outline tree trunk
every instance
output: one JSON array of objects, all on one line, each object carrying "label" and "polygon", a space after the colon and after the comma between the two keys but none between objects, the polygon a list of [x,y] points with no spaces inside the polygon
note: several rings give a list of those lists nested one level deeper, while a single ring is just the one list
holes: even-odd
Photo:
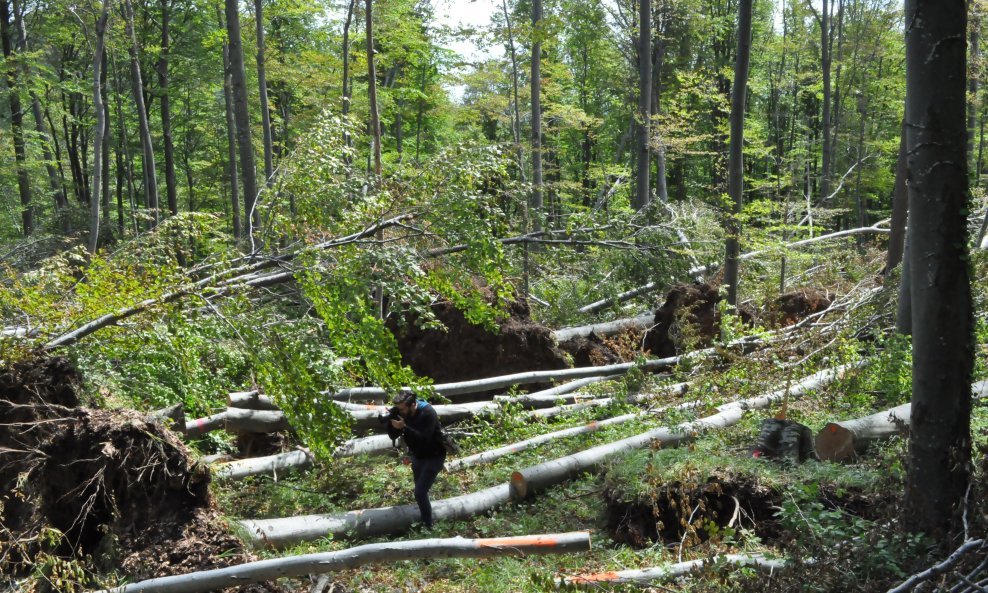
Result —
[{"label": "tree trunk", "polygon": [[[227,134],[228,175],[231,189],[231,205],[233,232],[235,240],[239,241],[242,237],[241,216],[239,196],[239,179],[237,163],[237,133],[233,95],[232,80],[232,66],[230,56],[230,47],[228,42],[224,42],[222,47],[224,80],[223,89],[225,104],[225,115]],[[220,28],[226,28],[223,10],[217,7],[217,12]]]},{"label": "tree trunk", "polygon": [[158,77],[161,106],[162,136],[164,152],[166,175],[165,181],[168,205],[170,213],[175,216],[178,212],[177,191],[177,184],[170,112],[169,87],[168,69],[169,65],[169,28],[171,0],[161,0],[161,52],[156,66]]},{"label": "tree trunk", "polygon": [[908,197],[906,187],[906,176],[907,172],[906,165],[907,156],[906,151],[906,140],[907,132],[904,118],[901,129],[892,200],[892,215],[891,219],[889,244],[884,274],[887,278],[895,268],[902,261],[905,239],[908,208]]},{"label": "tree trunk", "polygon": [[137,113],[143,157],[143,175],[145,186],[145,193],[147,205],[151,212],[153,227],[159,223],[159,208],[154,154],[143,90],[143,86],[139,56],[139,47],[134,26],[134,13],[131,0],[124,0],[126,24],[126,31],[128,36],[131,67],[131,85]]},{"label": "tree trunk", "polygon": [[832,3],[827,0],[822,0],[822,8],[820,21],[821,33],[821,63],[823,83],[822,112],[822,160],[820,180],[820,191],[822,198],[822,206],[829,207],[831,157],[831,103],[832,99],[831,84],[831,36],[830,15]]},{"label": "tree trunk", "polygon": [[579,532],[478,539],[466,539],[461,537],[366,544],[345,550],[269,559],[187,574],[162,577],[130,584],[113,590],[117,593],[200,593],[286,577],[302,577],[310,574],[333,572],[365,565],[410,560],[444,558],[487,558],[503,556],[521,557],[537,554],[557,554],[587,552],[592,547],[589,532]]},{"label": "tree trunk", "polygon": [[945,544],[952,529],[957,527],[969,478],[971,451],[970,418],[971,413],[970,382],[973,364],[973,324],[966,235],[968,192],[965,115],[966,47],[966,7],[964,1],[909,0],[905,3],[908,143],[910,252],[913,342],[913,380],[911,434],[903,519],[911,531],[925,533]]},{"label": "tree trunk", "polygon": [[254,153],[251,138],[251,128],[248,104],[247,85],[239,15],[239,3],[235,0],[225,0],[225,4],[231,71],[231,81],[240,165],[240,176],[243,182],[244,202],[244,237],[253,241],[255,228],[259,226],[260,218],[255,206],[258,193]]},{"label": "tree trunk", "polygon": [[726,236],[726,252],[724,274],[724,282],[727,286],[727,302],[733,306],[737,306],[739,274],[741,222],[740,218],[743,204],[743,150],[745,106],[750,56],[752,17],[752,0],[739,0],[738,9],[739,13],[737,39],[736,63],[731,98],[729,162],[728,167],[728,191],[731,207],[725,226]]},{"label": "tree trunk", "polygon": [[728,565],[735,565],[739,567],[751,567],[766,572],[770,575],[785,568],[788,563],[783,559],[769,559],[760,554],[724,554],[706,558],[681,562],[667,566],[625,570],[561,577],[555,579],[556,588],[564,590],[587,589],[596,591],[608,586],[627,584],[641,586],[648,586],[701,574],[708,569],[721,570]]},{"label": "tree trunk", "polygon": [[102,151],[102,165],[101,195],[103,223],[112,238],[112,213],[110,199],[110,153],[111,125],[108,84],[108,69],[109,65],[108,52],[104,51],[102,57],[101,80],[101,87],[104,116]]},{"label": "tree trunk", "polygon": [[532,230],[536,232],[541,231],[542,225],[543,195],[542,136],[541,90],[541,56],[542,50],[541,39],[545,32],[542,21],[543,17],[543,7],[542,0],[532,0],[532,31],[533,38],[530,71],[531,99],[531,112],[532,178],[533,188],[529,208],[529,217],[532,223]]},{"label": "tree trunk", "polygon": [[265,65],[265,43],[263,13],[263,6],[264,0],[254,0],[256,32],[256,60],[262,124],[264,159],[265,183],[270,186],[273,175],[273,144]]},{"label": "tree trunk", "polygon": [[514,40],[512,24],[507,5],[507,0],[502,0],[502,10],[504,15],[508,38],[508,46],[511,63],[512,75],[512,82],[513,104],[512,108],[513,120],[513,124],[512,128],[520,179],[524,181],[526,177],[524,167],[522,155],[520,109],[518,89],[518,79],[517,54]]},{"label": "tree trunk", "polygon": [[[344,121],[349,113],[351,105],[350,76],[350,42],[349,37],[351,24],[356,2],[356,0],[349,0],[346,18],[344,25],[342,46],[343,62],[342,82],[343,96],[341,111]],[[351,163],[349,151],[352,142],[348,126],[344,128],[344,160],[347,166],[347,175],[349,176],[349,166]]]},{"label": "tree trunk", "polygon": [[372,0],[366,0],[366,46],[368,66],[368,94],[370,105],[370,122],[372,141],[373,171],[375,178],[375,183],[379,183],[382,174],[381,137],[381,130],[377,99],[377,86],[374,51],[373,28],[373,19]]},{"label": "tree trunk", "polygon": [[655,324],[655,316],[652,312],[631,318],[619,319],[614,321],[559,329],[551,332],[551,336],[556,343],[562,343],[579,337],[588,337],[591,333],[599,337],[612,336],[630,330],[642,331],[647,329]]},{"label": "tree trunk", "polygon": [[103,135],[105,131],[105,112],[102,105],[101,72],[103,65],[103,54],[105,46],[105,33],[109,12],[109,2],[103,4],[102,11],[95,25],[96,39],[93,61],[93,104],[96,122],[93,144],[94,160],[93,184],[94,190],[90,200],[90,233],[88,245],[89,253],[94,254],[98,245],[99,227],[100,221],[99,216],[100,194],[99,187],[102,180],[102,164],[101,151],[103,147]]},{"label": "tree trunk", "polygon": [[[975,155],[974,146],[975,136],[977,132],[977,115],[980,110],[979,106],[980,100],[978,91],[979,83],[979,69],[976,65],[980,62],[979,50],[981,15],[977,4],[972,0],[968,0],[970,11],[971,26],[969,36],[969,46],[968,50],[969,62],[967,77],[967,96],[970,100],[969,105],[966,101],[967,113],[967,155],[969,159]],[[979,173],[978,168],[972,166],[975,180]]]},{"label": "tree trunk", "polygon": [[639,0],[639,25],[638,48],[639,76],[639,89],[636,138],[637,142],[636,152],[637,158],[636,181],[636,191],[632,203],[632,208],[637,211],[647,206],[650,201],[650,153],[649,149],[652,75],[651,44],[651,0]]},{"label": "tree trunk", "polygon": [[13,59],[13,34],[10,28],[11,14],[9,0],[0,0],[0,35],[3,54],[7,64],[6,76],[8,92],[8,101],[11,117],[11,125],[17,174],[18,191],[20,198],[21,206],[22,232],[24,236],[30,236],[34,231],[34,220],[32,198],[29,175],[27,169],[25,141],[23,127],[23,116],[18,85],[17,67]]},{"label": "tree trunk", "polygon": [[232,461],[227,463],[216,464],[212,466],[211,472],[215,480],[236,480],[251,476],[266,474],[271,474],[275,479],[288,470],[304,470],[313,466],[313,458],[308,452],[297,450],[276,455]]}]

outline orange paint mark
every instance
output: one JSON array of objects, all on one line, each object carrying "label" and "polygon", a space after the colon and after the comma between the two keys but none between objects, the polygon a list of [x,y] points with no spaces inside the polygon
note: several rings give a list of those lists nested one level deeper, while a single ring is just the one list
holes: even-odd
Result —
[{"label": "orange paint mark", "polygon": [[513,537],[491,538],[478,540],[478,546],[482,548],[497,547],[512,547],[525,546],[548,547],[554,547],[559,544],[556,538],[540,536],[523,536],[519,537]]},{"label": "orange paint mark", "polygon": [[587,575],[581,575],[573,577],[567,579],[567,582],[575,584],[586,583],[609,581],[617,580],[620,576],[617,571],[610,571],[606,572]]},{"label": "orange paint mark", "polygon": [[830,432],[832,433],[836,433],[837,431],[837,426],[832,424],[828,426]]},{"label": "orange paint mark", "polygon": [[599,422],[597,421],[593,421],[589,423],[588,422],[587,427],[591,430],[597,430],[599,426]]}]

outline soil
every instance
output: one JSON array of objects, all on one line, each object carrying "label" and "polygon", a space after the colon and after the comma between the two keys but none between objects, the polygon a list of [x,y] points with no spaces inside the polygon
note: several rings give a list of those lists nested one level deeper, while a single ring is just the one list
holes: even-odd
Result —
[{"label": "soil", "polygon": [[778,311],[777,318],[780,325],[789,326],[808,316],[825,310],[831,306],[834,296],[827,291],[815,288],[805,288],[785,294],[778,297],[776,307]]},{"label": "soil", "polygon": [[[91,576],[112,569],[123,571],[132,581],[243,563],[254,559],[223,523],[208,494],[209,472],[193,460],[180,438],[163,424],[133,411],[78,408],[79,374],[66,359],[37,356],[0,371],[0,422],[18,424],[22,429],[0,432],[2,462],[0,469],[4,511],[1,528],[6,537],[0,538],[0,573],[24,577],[43,553],[79,562]],[[264,583],[240,589],[246,591],[281,591],[276,585]],[[44,543],[40,533],[54,529],[63,535],[53,543]]]},{"label": "soil", "polygon": [[470,380],[528,371],[561,369],[569,367],[563,354],[555,345],[548,328],[531,320],[530,312],[526,302],[519,299],[507,304],[508,317],[499,322],[499,331],[493,332],[484,327],[470,323],[459,309],[448,301],[440,301],[432,305],[432,310],[438,320],[446,327],[446,331],[420,327],[414,318],[407,315],[401,327],[394,317],[389,319],[388,326],[396,336],[403,363],[411,367],[417,374],[430,377],[437,383]]},{"label": "soil", "polygon": [[669,292],[664,303],[655,313],[655,324],[645,336],[643,348],[654,356],[661,357],[672,357],[682,352],[686,341],[695,342],[697,347],[708,347],[719,332],[720,320],[717,304],[721,299],[717,283],[701,283],[685,284],[676,284]]},{"label": "soil", "polygon": [[[626,501],[622,492],[612,489],[604,490],[606,530],[614,541],[638,548],[648,547],[657,542],[666,544],[692,546],[707,540],[713,523],[719,528],[727,528],[734,519],[733,528],[750,528],[763,542],[784,546],[793,535],[784,531],[776,515],[783,499],[778,492],[762,486],[749,476],[731,476],[726,472],[722,475],[709,476],[705,482],[673,482],[658,486],[648,498]],[[818,497],[827,510],[840,509],[865,518],[876,518],[890,511],[891,501],[874,501],[874,495],[870,496],[845,488],[840,489],[820,484]]]},{"label": "soil", "polygon": [[569,353],[573,358],[574,367],[599,366],[626,362],[618,352],[604,339],[591,332],[588,336],[575,338],[560,345],[560,348]]}]

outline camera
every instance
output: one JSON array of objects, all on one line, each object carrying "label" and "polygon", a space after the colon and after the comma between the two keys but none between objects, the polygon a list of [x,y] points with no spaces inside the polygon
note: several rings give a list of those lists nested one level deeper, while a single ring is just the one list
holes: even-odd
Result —
[{"label": "camera", "polygon": [[378,421],[382,424],[388,424],[392,420],[396,420],[401,419],[398,409],[395,405],[389,409],[387,413],[383,413],[378,416]]}]

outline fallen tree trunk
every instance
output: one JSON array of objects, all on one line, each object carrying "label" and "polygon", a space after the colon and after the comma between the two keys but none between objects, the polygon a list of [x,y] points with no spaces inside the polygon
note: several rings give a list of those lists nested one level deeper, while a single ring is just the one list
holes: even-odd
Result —
[{"label": "fallen tree trunk", "polygon": [[538,418],[542,419],[554,417],[586,409],[608,405],[614,401],[613,398],[596,398],[577,403],[546,408],[533,410],[526,412],[526,415],[531,418]]},{"label": "fallen tree trunk", "polygon": [[186,420],[184,410],[184,403],[180,402],[169,407],[151,412],[148,416],[152,421],[164,422],[171,420],[170,428],[176,432],[184,434],[186,431]]},{"label": "fallen tree trunk", "polygon": [[271,398],[262,394],[256,390],[250,391],[229,393],[227,397],[228,407],[245,409],[260,410],[275,410],[279,409],[277,405]]},{"label": "fallen tree trunk", "polygon": [[707,558],[684,562],[662,567],[607,572],[555,578],[556,587],[600,588],[602,584],[614,585],[625,584],[647,585],[666,581],[700,572],[714,566],[720,566],[726,563],[741,566],[749,566],[768,571],[778,570],[786,566],[786,561],[766,559],[762,554],[728,554],[716,556],[712,559]]},{"label": "fallen tree trunk", "polygon": [[663,427],[638,435],[589,449],[567,456],[514,472],[511,477],[511,493],[514,500],[522,500],[549,487],[571,479],[579,474],[595,470],[601,462],[617,454],[647,446],[657,440],[662,446],[678,444],[685,440],[691,440],[703,431],[713,428],[723,428],[737,423],[746,412],[752,409],[764,408],[788,395],[794,397],[812,389],[816,389],[841,377],[848,369],[858,365],[846,365],[819,372],[805,378],[793,386],[773,391],[763,395],[718,407],[718,413],[695,421],[681,423],[673,427]]},{"label": "fallen tree trunk", "polygon": [[[820,460],[833,461],[851,461],[864,452],[870,443],[899,434],[907,433],[910,425],[911,404],[908,403],[863,417],[844,421],[827,423],[817,434],[815,440],[815,447]],[[988,380],[972,384],[972,397],[983,397],[988,389]]]},{"label": "fallen tree trunk", "polygon": [[[592,367],[580,367],[560,370],[532,371],[476,380],[433,385],[433,390],[443,396],[447,396],[475,393],[534,383],[601,376],[605,377],[625,374],[638,363],[618,363],[620,364]],[[387,393],[382,387],[352,387],[329,394],[336,401],[358,400],[365,401],[369,399],[386,397]],[[671,368],[681,360],[682,355],[668,358],[648,360],[641,364],[642,370],[652,372]],[[713,349],[706,349],[692,355],[709,354]]]},{"label": "fallen tree trunk", "polygon": [[524,408],[533,410],[552,407],[556,405],[573,404],[585,401],[599,398],[599,395],[591,394],[580,392],[564,394],[537,395],[533,394],[517,396],[494,396],[494,401],[500,405],[511,404],[517,404]]},{"label": "fallen tree trunk", "polygon": [[591,333],[599,337],[616,335],[629,330],[646,330],[655,324],[655,313],[646,313],[635,317],[619,319],[610,322],[591,324],[581,326],[561,328],[550,333],[552,339],[557,343],[562,343],[577,338],[589,336]]},{"label": "fallen tree trunk", "polygon": [[[329,536],[343,538],[349,536],[364,537],[403,533],[421,518],[417,504],[358,510],[330,515],[314,515],[258,520],[240,520],[253,545],[280,548],[306,541],[311,541]],[[464,519],[500,506],[510,500],[509,485],[505,483],[472,493],[432,502],[434,521]]]},{"label": "fallen tree trunk", "polygon": [[357,438],[346,441],[337,448],[334,453],[334,457],[346,457],[366,454],[383,453],[393,448],[391,439],[386,435],[372,435],[372,436]]},{"label": "fallen tree trunk", "polygon": [[289,470],[300,470],[312,467],[314,460],[310,452],[303,449],[274,455],[233,461],[215,464],[212,468],[212,474],[216,480],[237,480],[251,475],[270,474],[276,481],[280,473]]},{"label": "fallen tree trunk", "polygon": [[225,427],[230,431],[265,433],[284,431],[291,428],[283,412],[270,410],[252,410],[236,408],[228,408],[226,412]]},{"label": "fallen tree trunk", "polygon": [[185,433],[185,437],[196,437],[224,426],[227,416],[227,412],[225,411],[206,417],[192,420],[186,422]]},{"label": "fallen tree trunk", "polygon": [[589,532],[570,532],[566,533],[493,538],[467,539],[461,537],[367,544],[339,551],[269,559],[200,572],[156,578],[102,591],[97,593],[199,593],[274,579],[332,572],[373,563],[380,563],[419,559],[444,558],[465,558],[573,553],[590,551],[591,544]]},{"label": "fallen tree trunk", "polygon": [[[783,245],[782,250],[791,249],[823,241],[863,234],[888,234],[890,230],[879,226],[887,221],[882,221],[872,226],[846,230],[797,241]],[[650,282],[644,285],[619,294],[611,298],[598,300],[577,310],[581,313],[595,313],[609,306],[620,303],[640,295],[659,289],[665,285],[654,282]],[[689,270],[686,275],[691,278],[708,273],[720,265],[715,263],[696,267]],[[759,250],[740,255],[739,260],[746,260],[771,252],[767,250]]]}]

